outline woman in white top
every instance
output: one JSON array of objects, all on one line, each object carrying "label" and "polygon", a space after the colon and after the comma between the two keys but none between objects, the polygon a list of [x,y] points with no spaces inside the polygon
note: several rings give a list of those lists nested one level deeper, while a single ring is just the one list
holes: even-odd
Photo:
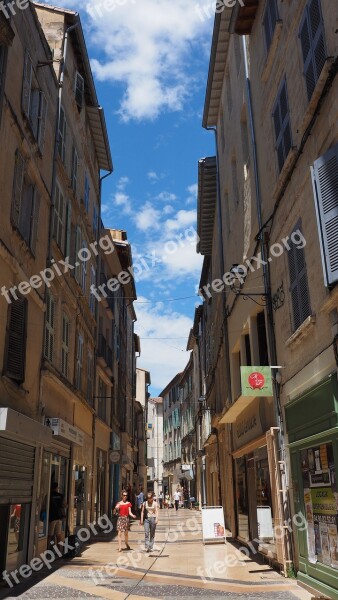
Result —
[{"label": "woman in white top", "polygon": [[148,492],[146,501],[143,503],[141,513],[140,525],[144,524],[145,538],[145,549],[147,553],[153,550],[154,540],[157,522],[158,520],[158,504],[154,500],[154,496],[153,492]]}]

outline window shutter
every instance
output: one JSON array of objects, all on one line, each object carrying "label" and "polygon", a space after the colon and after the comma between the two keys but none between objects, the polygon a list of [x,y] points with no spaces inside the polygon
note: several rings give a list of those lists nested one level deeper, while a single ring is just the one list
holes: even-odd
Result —
[{"label": "window shutter", "polygon": [[61,366],[62,374],[66,377],[68,377],[68,365],[69,343],[69,320],[67,315],[63,314],[62,325],[62,341]]},{"label": "window shutter", "polygon": [[46,314],[45,337],[45,341],[44,354],[47,359],[51,362],[53,361],[54,349],[54,333],[55,311],[55,302],[52,294],[48,291],[46,299]]},{"label": "window shutter", "polygon": [[22,198],[24,179],[25,167],[25,163],[24,159],[19,151],[17,149],[15,156],[15,164],[13,186],[13,192],[11,212],[11,216],[12,222],[15,227],[19,226],[21,204]]},{"label": "window shutter", "polygon": [[14,301],[9,308],[7,331],[5,357],[5,372],[8,377],[20,383],[24,382],[25,376],[25,364],[26,342],[27,308],[27,300],[19,297],[18,300]]},{"label": "window shutter", "polygon": [[65,165],[66,157],[66,146],[67,126],[65,112],[62,106],[60,109],[59,136],[59,154],[62,161]]},{"label": "window shutter", "polygon": [[65,244],[65,257],[70,257],[71,245],[71,203],[67,201],[66,210],[66,223]]},{"label": "window shutter", "polygon": [[75,98],[77,105],[80,109],[83,107],[84,95],[84,80],[82,76],[77,71],[75,79]]},{"label": "window shutter", "polygon": [[34,190],[33,202],[32,219],[31,225],[30,244],[30,248],[35,255],[36,244],[37,238],[37,234],[39,219],[40,200],[40,196],[35,187]]},{"label": "window shutter", "polygon": [[314,60],[314,64],[316,72],[316,81],[318,80],[321,72],[324,66],[326,59],[326,53],[324,35],[324,31],[322,15],[321,11],[320,0],[311,0],[309,6],[309,17],[312,35],[313,52]]},{"label": "window shutter", "polygon": [[31,91],[30,107],[29,114],[29,121],[35,138],[37,141],[38,134],[39,114],[40,94],[39,90],[35,89]]},{"label": "window shutter", "polygon": [[315,202],[316,206],[317,218],[321,248],[325,285],[330,286],[338,281],[338,144],[337,144],[315,162],[312,171]]},{"label": "window shutter", "polygon": [[[307,273],[304,249],[293,245],[288,252],[288,257],[290,284],[290,289],[293,319],[293,328],[295,332],[307,317],[311,315],[310,298],[309,294]],[[297,225],[293,230],[300,230],[300,225]]]},{"label": "window shutter", "polygon": [[79,226],[76,227],[75,238],[75,268],[75,278],[78,283],[80,283],[81,273],[81,263],[79,262],[78,255],[79,250],[80,252],[81,246],[81,231],[79,227]]},{"label": "window shutter", "polygon": [[313,65],[311,43],[310,32],[309,27],[307,10],[306,9],[301,26],[299,35],[301,44],[302,51],[304,64],[304,74],[307,90],[308,99],[310,99],[314,90],[316,82],[315,74]]},{"label": "window shutter", "polygon": [[76,150],[75,145],[73,145],[72,152],[72,163],[71,178],[72,188],[74,192],[75,194],[77,190],[77,185],[78,165],[78,155]]},{"label": "window shutter", "polygon": [[89,175],[85,174],[85,186],[84,203],[87,214],[89,211],[89,204],[90,190],[90,186],[88,176]]},{"label": "window shutter", "polygon": [[28,51],[26,50],[24,66],[23,80],[22,93],[22,110],[25,116],[29,119],[30,115],[31,93],[33,70],[32,61]]},{"label": "window shutter", "polygon": [[21,235],[25,241],[28,246],[30,246],[31,237],[32,217],[33,213],[34,191],[34,187],[31,183],[30,185],[24,185],[22,196],[22,200],[20,210],[19,226],[18,228]]},{"label": "window shutter", "polygon": [[46,97],[44,93],[41,90],[39,93],[39,106],[38,125],[38,129],[37,142],[41,153],[43,153],[44,147],[45,138],[46,122],[47,117],[48,105]]}]

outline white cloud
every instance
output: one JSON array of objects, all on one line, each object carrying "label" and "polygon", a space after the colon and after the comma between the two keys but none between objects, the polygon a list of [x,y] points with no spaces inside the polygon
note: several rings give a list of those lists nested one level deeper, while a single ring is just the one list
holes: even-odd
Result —
[{"label": "white cloud", "polygon": [[159,177],[155,171],[150,171],[147,173],[147,177],[151,182],[155,182],[159,180]]},{"label": "white cloud", "polygon": [[178,198],[177,197],[174,193],[172,193],[165,191],[161,191],[155,198],[155,200],[161,200],[159,201],[169,202],[174,201]]},{"label": "white cloud", "polygon": [[[189,354],[186,350],[187,341],[192,324],[192,320],[186,316],[176,311],[174,307],[166,306],[166,301],[150,304],[141,304],[149,298],[140,298],[135,304],[138,319],[135,325],[135,330],[141,338],[141,356],[137,365],[150,371],[152,386],[159,393],[170,381],[175,375],[183,370],[189,359]],[[177,338],[173,339],[144,339],[146,338]]]},{"label": "white cloud", "polygon": [[187,199],[186,200],[186,205],[196,204],[198,192],[198,185],[199,184],[195,183],[189,186],[188,185],[187,191],[189,195]]},{"label": "white cloud", "polygon": [[128,215],[132,213],[132,207],[131,200],[128,194],[125,193],[125,189],[129,182],[129,178],[123,175],[118,181],[116,185],[117,190],[113,195],[113,203],[117,206],[121,208],[124,214]]},{"label": "white cloud", "polygon": [[100,58],[96,58],[91,61],[94,73],[99,80],[122,84],[124,91],[118,111],[123,121],[149,119],[154,119],[164,112],[181,111],[184,107],[186,102],[194,93],[197,81],[191,74],[191,62],[194,56],[201,51],[206,39],[210,39],[211,24],[207,18],[203,22],[191,2],[191,9],[186,0],[176,0],[172,2],[165,0],[127,0],[117,3],[93,0],[84,8],[83,0],[59,0],[59,4],[87,12],[87,22],[92,43],[100,50]]},{"label": "white cloud", "polygon": [[168,215],[173,213],[175,209],[170,205],[166,205],[163,209],[162,211],[163,215]]},{"label": "white cloud", "polygon": [[185,211],[187,210],[180,210],[175,216],[175,218],[167,220],[165,226],[168,231],[173,231],[181,229],[188,226],[196,224],[196,210]]},{"label": "white cloud", "polygon": [[133,218],[138,229],[145,231],[149,229],[149,228],[158,229],[159,227],[160,212],[153,207],[150,202],[146,202],[144,206],[140,210]]}]

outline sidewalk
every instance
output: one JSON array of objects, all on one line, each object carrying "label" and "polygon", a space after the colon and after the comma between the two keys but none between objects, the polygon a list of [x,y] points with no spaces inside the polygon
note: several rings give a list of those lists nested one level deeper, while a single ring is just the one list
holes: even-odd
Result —
[{"label": "sidewalk", "polygon": [[185,599],[206,598],[219,599],[223,598],[261,600],[264,596],[268,600],[310,600],[312,596],[297,585],[297,581],[284,578],[257,557],[249,558],[239,552],[235,544],[227,543],[203,545],[200,512],[181,509],[177,512],[163,509],[160,514],[154,551],[149,554],[143,552],[144,532],[137,522],[132,523],[129,542],[132,550],[118,553],[117,540],[95,541],[83,551],[82,555],[69,561],[59,560],[54,571],[43,578],[37,573],[32,581],[7,591],[5,598],[19,598],[23,600],[35,600],[84,598],[115,600],[158,598],[168,600],[178,596]]}]

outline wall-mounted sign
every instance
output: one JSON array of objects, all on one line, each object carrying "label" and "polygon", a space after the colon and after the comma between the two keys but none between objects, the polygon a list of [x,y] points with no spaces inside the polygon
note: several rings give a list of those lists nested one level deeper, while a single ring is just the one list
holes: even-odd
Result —
[{"label": "wall-mounted sign", "polygon": [[115,450],[112,450],[109,454],[109,460],[111,464],[118,464],[120,461],[120,452]]},{"label": "wall-mounted sign", "polygon": [[272,385],[272,381],[271,368],[264,366],[245,366],[241,368],[241,376],[242,396],[250,397],[265,396],[273,396]]},{"label": "wall-mounted sign", "polygon": [[118,434],[114,432],[112,432],[111,437],[111,446],[113,450],[120,450],[120,438]]},{"label": "wall-mounted sign", "polygon": [[79,446],[84,446],[84,435],[82,431],[59,418],[51,418],[46,420],[46,424],[49,424],[52,430],[54,435],[61,437],[68,441],[70,441]]},{"label": "wall-mounted sign", "polygon": [[239,449],[246,444],[262,435],[266,431],[266,427],[265,400],[261,398],[258,398],[249,404],[247,409],[238,416],[235,424],[233,430],[234,443],[235,449]]}]

